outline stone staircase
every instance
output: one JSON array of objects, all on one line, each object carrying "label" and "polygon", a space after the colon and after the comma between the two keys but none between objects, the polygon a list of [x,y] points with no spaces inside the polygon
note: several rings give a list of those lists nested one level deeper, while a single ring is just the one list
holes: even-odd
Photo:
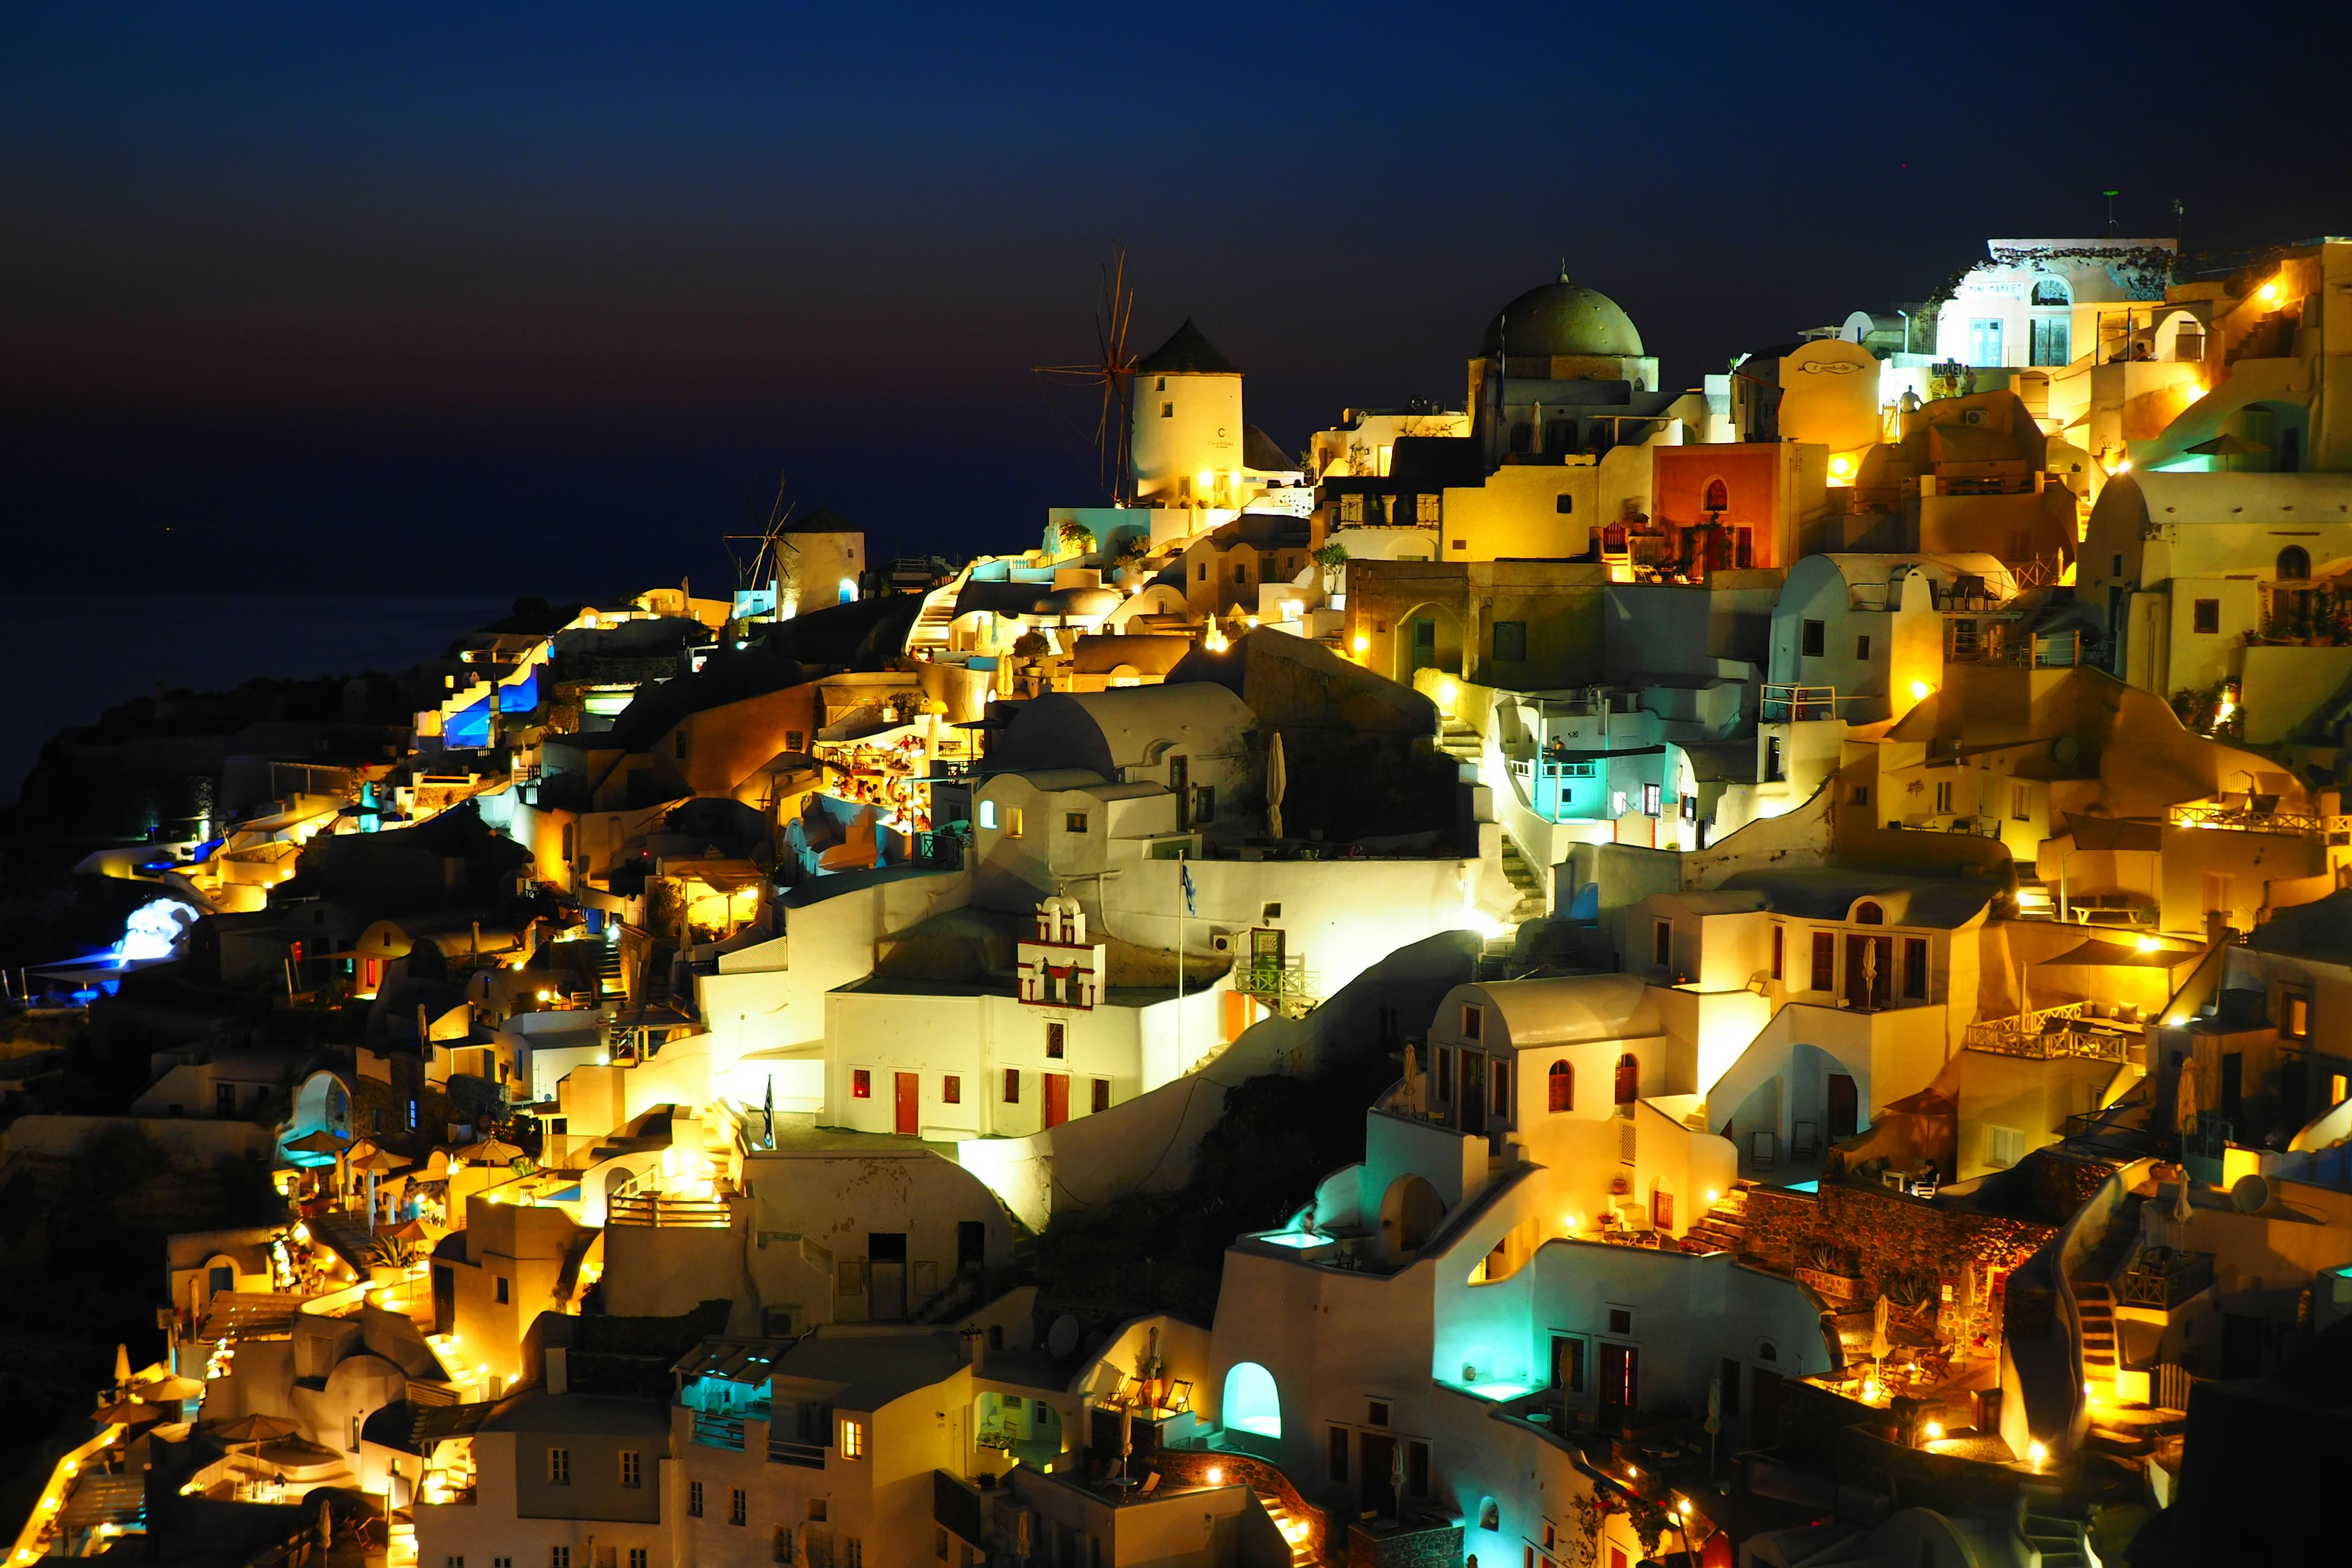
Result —
[{"label": "stone staircase", "polygon": [[2086,1381],[2106,1380],[2111,1386],[2116,1363],[2116,1331],[2112,1291],[2105,1283],[2077,1279],[2073,1282],[2082,1328],[2083,1346],[2083,1373]]},{"label": "stone staircase", "polygon": [[1288,1547],[1293,1568],[1319,1568],[1320,1561],[1313,1550],[1310,1527],[1292,1512],[1276,1493],[1253,1488],[1253,1494]]},{"label": "stone staircase", "polygon": [[1685,1232],[1685,1242],[1696,1244],[1709,1251],[1724,1251],[1738,1255],[1744,1249],[1745,1218],[1748,1190],[1754,1184],[1743,1180],[1738,1182]]},{"label": "stone staircase", "polygon": [[1459,762],[1476,769],[1483,763],[1483,741],[1480,732],[1454,715],[1443,715],[1436,742],[1437,749]]},{"label": "stone staircase", "polygon": [[2096,1560],[2089,1549],[2084,1521],[2038,1510],[2037,1507],[2057,1506],[2060,1494],[2047,1489],[2034,1488],[2019,1500],[2018,1529],[2041,1568],[2091,1568]]},{"label": "stone staircase", "polygon": [[955,607],[966,575],[960,574],[951,582],[927,593],[920,611],[908,636],[906,652],[916,657],[926,657],[931,653],[947,651],[950,637]]},{"label": "stone staircase", "polygon": [[595,964],[597,982],[597,995],[600,1000],[619,997],[625,991],[621,956],[617,942],[606,942],[601,943]]},{"label": "stone staircase", "polygon": [[1548,900],[1540,873],[1528,861],[1517,845],[1506,833],[1501,839],[1501,858],[1504,871],[1518,899],[1508,919],[1515,925],[1549,914]]}]

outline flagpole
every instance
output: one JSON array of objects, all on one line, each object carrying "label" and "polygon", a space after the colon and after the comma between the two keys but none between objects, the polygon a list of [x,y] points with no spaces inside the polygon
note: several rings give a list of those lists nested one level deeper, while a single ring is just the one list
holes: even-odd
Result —
[{"label": "flagpole", "polygon": [[1175,1028],[1175,1069],[1180,1075],[1188,1069],[1183,1056],[1183,1021],[1182,1004],[1185,987],[1184,953],[1184,921],[1189,868],[1180,855],[1178,896],[1176,912],[1176,983],[1177,1003]]}]

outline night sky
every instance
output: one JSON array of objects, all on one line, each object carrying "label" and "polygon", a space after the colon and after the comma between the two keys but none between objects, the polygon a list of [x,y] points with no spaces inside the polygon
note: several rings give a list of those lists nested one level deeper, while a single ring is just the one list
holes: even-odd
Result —
[{"label": "night sky", "polygon": [[8,5],[0,22],[0,532],[15,592],[611,593],[691,572],[700,591],[726,585],[719,536],[764,510],[781,468],[802,508],[826,504],[864,524],[875,551],[1014,549],[1035,540],[1045,506],[1096,500],[1082,398],[1050,407],[1029,367],[1088,354],[1099,261],[1127,246],[1144,350],[1189,313],[1247,374],[1250,416],[1292,449],[1346,405],[1460,395],[1464,359],[1499,303],[1567,264],[1628,308],[1675,385],[1813,322],[1923,295],[1990,237],[2101,233],[2110,184],[2124,235],[2170,234],[2179,196],[2191,248],[2352,232],[2352,140],[2341,98],[2347,7],[2272,4],[2253,11],[1871,5],[1794,21],[1784,6],[1097,6],[1018,18],[868,5],[442,7]]}]

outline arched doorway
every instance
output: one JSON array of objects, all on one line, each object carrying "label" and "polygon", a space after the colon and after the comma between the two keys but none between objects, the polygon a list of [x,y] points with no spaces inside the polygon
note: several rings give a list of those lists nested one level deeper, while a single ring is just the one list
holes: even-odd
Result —
[{"label": "arched doorway", "polygon": [[1392,679],[1410,686],[1416,669],[1433,668],[1459,676],[1463,668],[1463,637],[1460,618],[1452,609],[1425,602],[1410,610],[1395,623]]},{"label": "arched doorway", "polygon": [[1434,1232],[1444,1217],[1444,1205],[1433,1184],[1419,1174],[1406,1173],[1391,1182],[1382,1196],[1380,1214],[1381,1244],[1383,1256],[1393,1263],[1411,1258]]},{"label": "arched doorway", "polygon": [[1257,1363],[1236,1363],[1226,1374],[1222,1405],[1222,1422],[1229,1436],[1236,1433],[1265,1439],[1278,1440],[1283,1433],[1278,1391],[1271,1373]]}]

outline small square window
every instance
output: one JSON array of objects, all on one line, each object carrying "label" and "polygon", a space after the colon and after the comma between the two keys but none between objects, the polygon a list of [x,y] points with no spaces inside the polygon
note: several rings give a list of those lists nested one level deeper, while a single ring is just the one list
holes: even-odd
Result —
[{"label": "small square window", "polygon": [[551,1447],[547,1450],[549,1480],[551,1485],[569,1485],[571,1478],[568,1448]]},{"label": "small square window", "polygon": [[1008,807],[1004,815],[1004,833],[1007,837],[1017,838],[1024,837],[1024,811],[1018,807]]},{"label": "small square window", "polygon": [[1806,657],[1820,657],[1825,652],[1825,622],[1819,620],[1807,619],[1802,621],[1801,651]]},{"label": "small square window", "polygon": [[941,1100],[944,1104],[961,1104],[961,1078],[957,1075],[946,1075],[942,1077],[941,1089]]},{"label": "small square window", "polygon": [[1066,831],[1072,834],[1084,835],[1088,831],[1088,814],[1085,812],[1067,812],[1066,816]]},{"label": "small square window", "polygon": [[1462,1008],[1461,1035],[1466,1040],[1475,1041],[1482,1038],[1483,1018],[1483,1005],[1475,1004],[1465,1004]]},{"label": "small square window", "polygon": [[1465,551],[1468,547],[1466,539],[1456,538],[1450,542],[1450,549],[1456,551]]},{"label": "small square window", "polygon": [[1164,418],[1173,418],[1173,401],[1163,401],[1160,405],[1160,416]]},{"label": "small square window", "polygon": [[2200,598],[2193,601],[2192,616],[2192,629],[2195,634],[2210,635],[2218,634],[2221,628],[2221,607],[2219,599]]},{"label": "small square window", "polygon": [[982,829],[994,830],[998,825],[998,815],[996,803],[992,800],[983,800],[979,804],[978,825]]},{"label": "small square window", "polygon": [[1612,1335],[1629,1336],[1633,1332],[1633,1309],[1611,1306],[1608,1310],[1608,1331]]},{"label": "small square window", "polygon": [[1524,621],[1496,621],[1492,626],[1493,656],[1497,661],[1520,662],[1527,658],[1527,626]]},{"label": "small square window", "polygon": [[810,1500],[807,1510],[807,1518],[810,1522],[826,1522],[828,1519],[828,1500],[819,1498]]},{"label": "small square window", "polygon": [[872,1077],[869,1069],[853,1068],[851,1076],[851,1090],[853,1098],[863,1100],[871,1098],[872,1087]]},{"label": "small square window", "polygon": [[567,1545],[554,1545],[550,1548],[550,1568],[571,1568],[571,1548]]},{"label": "small square window", "polygon": [[1374,1426],[1385,1427],[1391,1425],[1391,1405],[1388,1401],[1374,1400],[1368,1403],[1368,1424]]},{"label": "small square window", "polygon": [[1571,514],[1573,510],[1573,496],[1567,494],[1562,494],[1556,497],[1556,513],[1562,515]]},{"label": "small square window", "polygon": [[639,1488],[642,1484],[641,1456],[639,1452],[624,1450],[620,1454],[620,1485],[625,1488]]}]

